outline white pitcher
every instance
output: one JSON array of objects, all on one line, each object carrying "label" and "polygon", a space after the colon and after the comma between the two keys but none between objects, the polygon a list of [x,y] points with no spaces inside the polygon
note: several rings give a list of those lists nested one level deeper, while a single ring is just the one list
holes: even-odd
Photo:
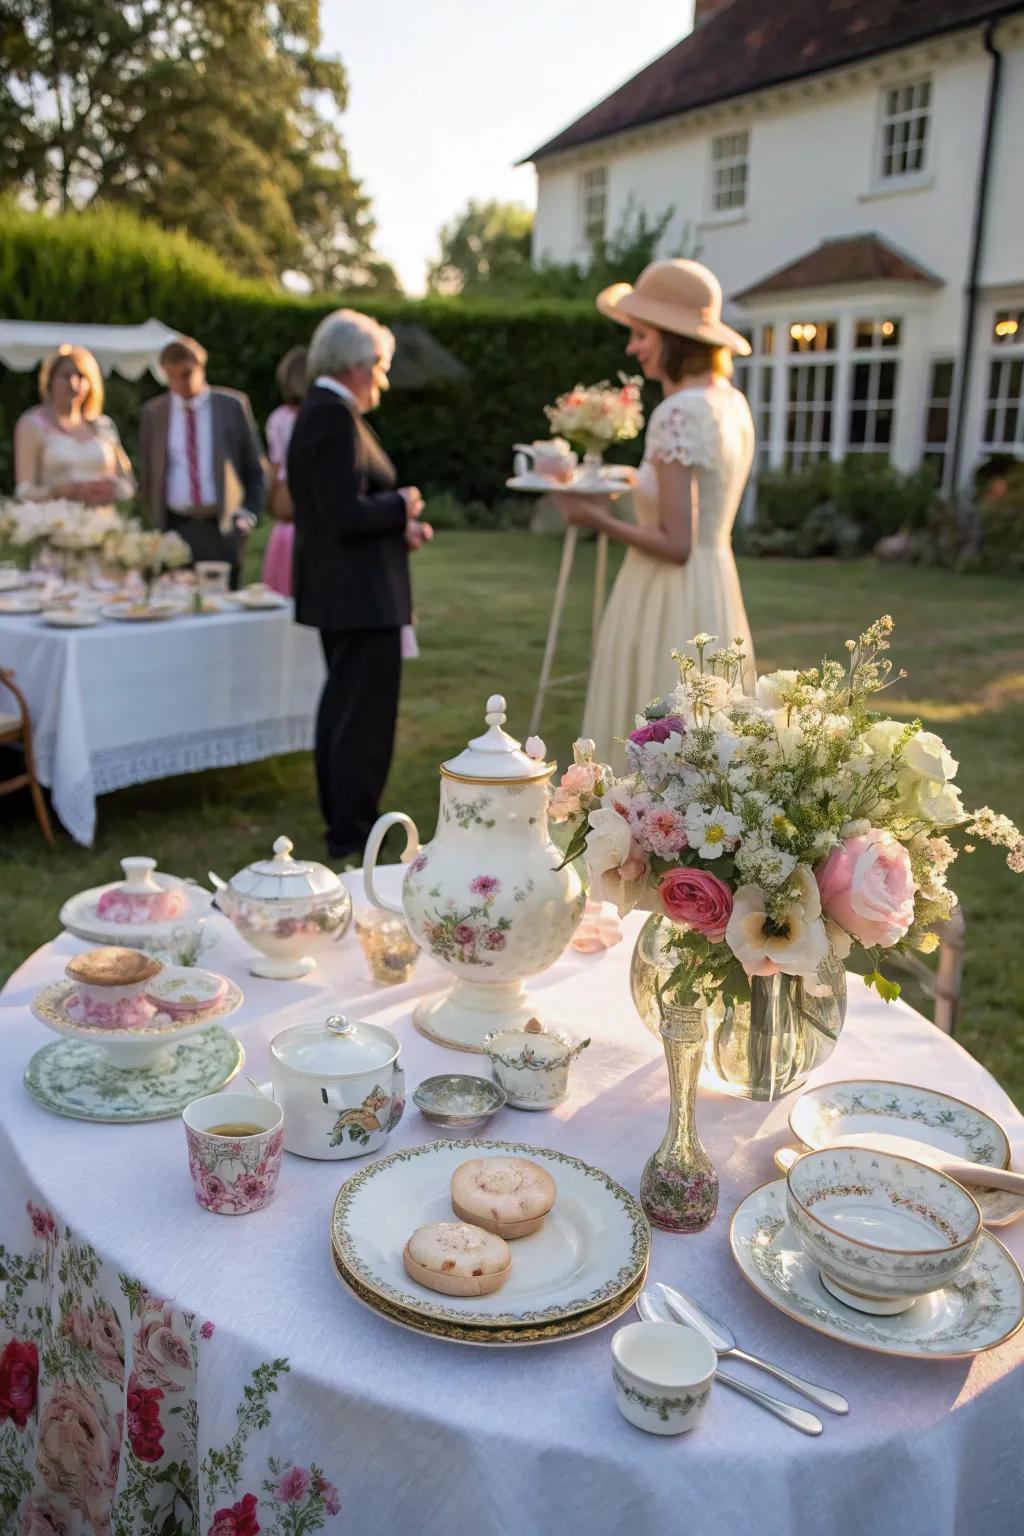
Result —
[{"label": "white pitcher", "polygon": [[[433,840],[420,849],[416,826],[404,813],[389,813],[378,820],[365,846],[364,879],[368,899],[386,910],[403,913],[415,940],[455,977],[454,986],[440,997],[423,1001],[413,1015],[418,1030],[441,1044],[482,1053],[487,1033],[527,1022],[538,1010],[525,991],[524,979],[545,970],[559,958],[579,924],[587,898],[579,877],[571,866],[561,867],[561,854],[549,838],[547,827],[548,785],[556,765],[531,759],[503,729],[505,699],[496,695],[487,700],[486,731],[456,757],[442,764],[439,820]],[[386,830],[397,823],[406,828],[408,862],[400,907],[379,896],[374,883],[374,868]]]}]

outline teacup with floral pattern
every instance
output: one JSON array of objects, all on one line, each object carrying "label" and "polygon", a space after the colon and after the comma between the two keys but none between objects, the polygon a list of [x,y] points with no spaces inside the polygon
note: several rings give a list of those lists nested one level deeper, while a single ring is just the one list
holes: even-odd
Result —
[{"label": "teacup with floral pattern", "polygon": [[717,1354],[703,1334],[681,1324],[647,1321],[628,1324],[617,1331],[612,1341],[612,1376],[617,1406],[627,1421],[648,1433],[672,1435],[689,1431],[697,1425],[705,1409],[717,1365]]},{"label": "teacup with floral pattern", "polygon": [[[222,1092],[194,1100],[183,1112],[191,1176],[197,1202],[205,1209],[219,1214],[238,1215],[260,1210],[269,1203],[276,1189],[284,1145],[283,1109],[261,1093]],[[220,1134],[218,1128],[258,1126],[259,1130],[244,1134]]]}]

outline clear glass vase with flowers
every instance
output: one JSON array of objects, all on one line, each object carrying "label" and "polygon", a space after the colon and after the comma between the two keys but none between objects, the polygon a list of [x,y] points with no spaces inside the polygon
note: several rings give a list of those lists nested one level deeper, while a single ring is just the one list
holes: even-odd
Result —
[{"label": "clear glass vase with flowers", "polygon": [[643,423],[641,392],[642,379],[620,373],[618,386],[605,381],[591,386],[579,385],[558,397],[554,404],[545,408],[552,433],[566,438],[583,456],[583,466],[577,485],[584,481],[602,484],[602,456],[613,442],[634,440],[640,433]]},{"label": "clear glass vase with flowers", "polygon": [[629,773],[617,781],[583,745],[552,798],[551,817],[572,823],[567,858],[584,857],[593,896],[652,913],[633,953],[633,994],[647,1027],[659,1030],[665,1003],[706,1006],[710,1015],[704,1080],[747,1098],[771,1099],[793,1091],[834,1046],[845,1015],[845,959],[858,947],[872,965],[864,980],[888,1001],[900,991],[878,968],[889,950],[929,952],[940,942],[934,930],[956,906],[946,875],[958,852],[949,834],[985,839],[1006,849],[1009,868],[1024,873],[1024,838],[1011,821],[987,808],[967,813],[954,780],[958,765],[940,738],[916,720],[898,721],[877,711],[878,696],[895,680],[888,657],[892,620],[883,616],[847,647],[847,660],[763,675],[752,698],[740,691],[742,653],[736,644],[715,650],[713,636],[695,636],[689,654],[675,653],[681,680],[671,695],[645,708],[626,740]]}]

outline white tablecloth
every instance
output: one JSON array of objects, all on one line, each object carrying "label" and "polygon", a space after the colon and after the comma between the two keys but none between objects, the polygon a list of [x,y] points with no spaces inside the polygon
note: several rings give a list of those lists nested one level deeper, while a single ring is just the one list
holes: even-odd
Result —
[{"label": "white tablecloth", "polygon": [[[728,1220],[746,1192],[775,1176],[771,1152],[787,1140],[788,1103],[760,1106],[701,1093],[700,1130],[722,1178],[719,1216],[700,1236],[655,1233],[650,1277],[678,1283],[730,1323],[742,1344],[846,1395],[852,1406],[847,1419],[824,1414],[825,1434],[808,1440],[721,1387],[714,1392],[702,1427],[682,1440],[652,1438],[626,1424],[614,1406],[609,1375],[611,1327],[577,1340],[538,1348],[485,1352],[407,1333],[370,1313],[337,1285],[328,1259],[328,1220],[336,1188],[363,1162],[317,1163],[286,1157],[275,1202],[262,1213],[235,1220],[206,1214],[192,1201],[182,1129],[176,1122],[110,1128],[58,1119],[35,1105],[20,1085],[28,1057],[50,1037],[28,1014],[29,999],[80,945],[66,936],[35,954],[11,980],[0,999],[0,1159],[0,1241],[16,1252],[31,1246],[25,1201],[32,1200],[41,1232],[47,1210],[96,1251],[127,1337],[134,1327],[133,1366],[150,1382],[162,1325],[195,1343],[200,1519],[180,1529],[232,1536],[238,1531],[284,1532],[318,1478],[339,1492],[341,1516],[328,1491],[308,1529],[415,1532],[420,1536],[706,1532],[719,1536],[1019,1536],[1024,1485],[1021,1432],[1024,1421],[1024,1334],[973,1361],[917,1362],[862,1352],[805,1329],[758,1298],[731,1261]],[[620,946],[600,956],[568,955],[535,984],[542,1008],[594,1037],[575,1067],[570,1098],[546,1115],[500,1111],[485,1134],[554,1147],[594,1161],[636,1193],[643,1164],[664,1130],[668,1090],[660,1045],[641,1028],[628,997],[627,970],[635,919]],[[425,1076],[474,1064],[419,1037],[409,1021],[412,1001],[436,986],[439,972],[423,957],[412,983],[388,994],[371,989],[354,936],[346,936],[331,964],[300,983],[250,979],[240,941],[229,930],[207,959],[246,987],[245,1009],[230,1021],[248,1052],[246,1071],[267,1078],[269,1038],[290,1023],[340,1010],[397,1028],[410,1089]],[[950,1091],[989,1110],[1007,1127],[1018,1163],[1024,1161],[1024,1121],[981,1065],[904,1005],[885,1006],[851,977],[849,1015],[839,1046],[817,1077],[888,1076]],[[150,1531],[144,1517],[127,1517],[139,1463],[121,1457],[113,1531]],[[245,1383],[266,1384],[268,1369],[276,1382],[262,1429],[239,1413]],[[432,1132],[410,1103],[388,1150],[431,1140]],[[145,1297],[131,1318],[122,1275],[180,1310],[161,1315]],[[999,1233],[1018,1260],[1024,1259],[1024,1222]],[[172,1389],[158,1406],[170,1439]],[[238,1426],[235,1462],[217,1460]],[[735,1370],[771,1390],[770,1379],[737,1365]]]},{"label": "white tablecloth", "polygon": [[134,784],[214,767],[232,766],[311,746],[316,705],[323,680],[323,665],[317,633],[294,624],[291,606],[278,610],[181,617],[148,625],[112,621],[88,630],[51,629],[34,617],[0,617],[0,666],[12,668],[29,704],[40,780],[50,788],[57,817],[80,844],[91,845],[95,832],[97,796]]}]

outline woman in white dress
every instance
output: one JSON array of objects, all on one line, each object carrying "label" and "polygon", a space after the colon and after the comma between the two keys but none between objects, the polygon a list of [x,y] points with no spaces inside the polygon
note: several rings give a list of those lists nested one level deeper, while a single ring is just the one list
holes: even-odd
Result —
[{"label": "woman in white dress", "polygon": [[24,500],[68,499],[93,508],[132,498],[136,486],[130,464],[112,420],[103,414],[103,380],[97,361],[87,349],[66,344],[44,361],[39,374],[40,405],[23,413],[15,427],[15,467],[16,495]]},{"label": "woman in white dress", "polygon": [[730,384],[733,354],[749,354],[748,342],[721,321],[721,289],[714,275],[698,262],[671,259],[648,265],[633,287],[622,282],[607,289],[596,299],[600,312],[631,328],[626,353],[637,361],[646,377],[662,385],[663,397],[648,420],[643,461],[633,484],[634,525],[616,517],[609,497],[558,497],[567,520],[593,528],[625,543],[628,549],[603,616],[588,688],[582,733],[596,741],[599,759],[624,772],[625,760],[621,740],[632,727],[636,712],[677,685],[680,676],[671,654],[700,632],[713,635],[722,647],[740,639],[745,653],[744,684],[751,691],[755,677],[753,649],[731,542],[731,531],[752,463],[755,432],[746,398]]}]

